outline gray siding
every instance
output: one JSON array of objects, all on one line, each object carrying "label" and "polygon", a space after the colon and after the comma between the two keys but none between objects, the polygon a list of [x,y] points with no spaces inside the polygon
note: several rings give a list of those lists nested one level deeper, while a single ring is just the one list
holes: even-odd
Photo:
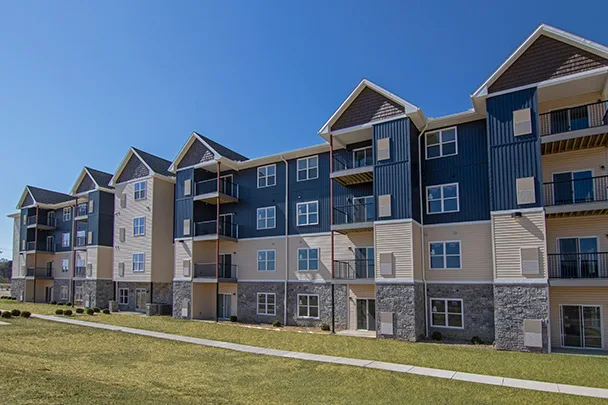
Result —
[{"label": "gray siding", "polygon": [[150,174],[148,169],[142,161],[133,154],[126,165],[119,177],[117,183],[125,182],[134,179],[146,177]]},{"label": "gray siding", "polygon": [[186,153],[178,165],[178,169],[195,165],[202,162],[207,161],[213,160],[214,156],[212,152],[204,145],[198,140],[195,140]]},{"label": "gray siding", "polygon": [[85,175],[79,185],[76,191],[77,194],[92,190],[96,187],[93,181],[88,174],[85,173]]},{"label": "gray siding", "polygon": [[390,100],[382,95],[371,89],[366,87],[343,113],[340,117],[332,126],[332,131],[351,127],[399,115],[404,113],[404,108],[400,105]]}]

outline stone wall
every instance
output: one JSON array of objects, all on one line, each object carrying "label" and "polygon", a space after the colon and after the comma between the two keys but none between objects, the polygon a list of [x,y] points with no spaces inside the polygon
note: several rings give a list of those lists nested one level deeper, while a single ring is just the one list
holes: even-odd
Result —
[{"label": "stone wall", "polygon": [[[57,302],[68,302],[72,300],[71,293],[70,283],[71,283],[69,279],[54,279],[53,288],[53,300]],[[61,287],[67,287],[67,298],[61,299]]]},{"label": "stone wall", "polygon": [[192,283],[189,281],[174,281],[172,286],[173,296],[173,317],[178,318],[183,318],[182,313],[182,308],[184,300],[187,300],[189,303],[189,314],[188,319],[192,318],[191,317],[192,301]]},{"label": "stone wall", "polygon": [[19,279],[12,279],[11,282],[11,297],[15,297],[18,300],[25,300],[25,288],[26,280],[21,278]]},{"label": "stone wall", "polygon": [[150,295],[151,283],[145,282],[118,282],[117,291],[117,295],[116,300],[119,301],[119,294],[118,289],[123,288],[129,288],[128,301],[128,305],[121,305],[119,302],[119,309],[122,311],[136,311],[145,312],[145,305],[139,309],[136,308],[136,289],[142,289],[146,290],[147,296],[146,303],[150,301]]},{"label": "stone wall", "polygon": [[[548,325],[549,315],[548,284],[494,284],[495,325],[495,340],[497,349],[503,350],[534,351],[548,352]],[[533,348],[524,346],[524,319],[539,319],[543,320],[542,332],[543,348]]]},{"label": "stone wall", "polygon": [[[410,284],[390,284],[378,283],[376,286],[376,310],[377,336],[415,341],[423,337],[425,333],[424,312],[424,287],[422,283]],[[393,335],[383,335],[381,332],[381,312],[393,312]]]},{"label": "stone wall", "polygon": [[[282,324],[284,320],[284,283],[280,282],[242,282],[238,284],[237,297],[237,313],[238,321],[246,323],[271,323],[278,319]],[[275,315],[258,315],[257,310],[257,293],[275,293]]]},{"label": "stone wall", "polygon": [[433,298],[459,298],[463,300],[463,329],[433,327],[431,321],[429,321],[429,334],[438,331],[444,336],[450,339],[469,342],[473,336],[477,336],[489,343],[493,342],[495,338],[494,317],[494,290],[492,284],[427,284],[427,289],[429,301],[429,320],[431,316],[430,301]]},{"label": "stone wall", "polygon": [[97,280],[93,279],[91,280],[84,280],[80,283],[83,287],[83,296],[84,306],[90,308],[96,308],[104,309],[109,307],[109,302],[113,297],[113,282],[110,280]]},{"label": "stone wall", "polygon": [[[324,324],[331,326],[332,321],[331,288],[331,284],[327,283],[288,283],[288,306],[287,324],[291,325],[319,327]],[[334,295],[335,309],[334,307],[335,329],[347,329],[348,302],[346,285],[335,285]],[[303,318],[298,317],[298,294],[319,294],[319,319]]]},{"label": "stone wall", "polygon": [[172,283],[154,283],[153,288],[152,301],[155,303],[170,305],[173,306],[173,287]]}]

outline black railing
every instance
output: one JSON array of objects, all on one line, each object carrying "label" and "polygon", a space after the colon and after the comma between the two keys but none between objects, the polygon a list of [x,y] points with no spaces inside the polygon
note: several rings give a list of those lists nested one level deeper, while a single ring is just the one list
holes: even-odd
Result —
[{"label": "black railing", "polygon": [[[218,188],[217,179],[209,179],[211,180],[200,181],[195,183],[195,195],[200,195],[217,192]],[[219,189],[220,193],[236,198],[240,197],[239,196],[239,188],[238,184],[230,182],[228,179],[222,178],[220,180]]]},{"label": "black railing", "polygon": [[87,204],[81,204],[77,206],[77,207],[75,216],[78,217],[87,216],[88,214],[88,209]]},{"label": "black railing", "polygon": [[39,250],[47,252],[55,252],[56,250],[56,246],[54,242],[45,242],[47,243],[43,243],[39,246]]},{"label": "black railing", "polygon": [[86,267],[84,266],[76,266],[75,268],[75,272],[74,276],[77,277],[83,278],[86,277]]},{"label": "black railing", "polygon": [[[194,278],[216,278],[216,263],[199,263],[194,265]],[[237,279],[237,266],[228,264],[220,263],[219,266],[219,279]]]},{"label": "black railing", "polygon": [[351,169],[372,166],[374,164],[372,155],[371,150],[363,156],[357,157],[356,155],[348,158],[342,157],[338,155],[333,155],[333,172],[337,172]]},{"label": "black railing", "polygon": [[27,268],[26,272],[26,276],[28,277],[45,278],[51,278],[52,276],[52,268]]},{"label": "black railing", "polygon": [[[194,232],[195,236],[213,235],[217,234],[217,220],[213,220],[209,221],[199,222],[195,223],[195,227]],[[238,238],[238,225],[233,223],[220,220],[219,227],[219,235],[228,237],[233,238]]]},{"label": "black railing", "polygon": [[552,182],[543,184],[544,202],[545,206],[551,206],[604,201],[608,201],[608,176],[580,178],[571,180]]},{"label": "black railing", "polygon": [[51,227],[55,227],[56,226],[56,222],[55,217],[52,216],[50,217],[46,215],[42,215],[38,216],[36,215],[32,215],[34,216],[28,216],[27,219],[27,225],[29,226],[37,224],[39,225],[43,225]]},{"label": "black railing", "polygon": [[86,237],[81,236],[77,236],[76,238],[75,245],[77,247],[85,247],[87,246],[87,242]]},{"label": "black railing", "polygon": [[608,125],[608,102],[604,101],[599,101],[595,103],[553,111],[539,115],[540,125],[540,132],[541,136],[550,135],[601,126]]},{"label": "black railing", "polygon": [[608,278],[608,253],[604,252],[596,253],[574,253],[548,254],[548,269],[550,278],[573,279],[581,279]]},{"label": "black railing", "polygon": [[375,206],[374,202],[355,202],[355,203],[343,206],[338,206],[334,207],[334,225],[341,225],[351,223],[361,223],[375,221]]},{"label": "black railing", "polygon": [[37,217],[36,215],[32,215],[27,217],[27,225],[35,225],[37,222]]},{"label": "black railing", "polygon": [[349,260],[334,260],[334,278],[337,279],[353,280],[360,279],[373,279],[375,276],[375,268],[373,259],[353,259]]},{"label": "black railing", "polygon": [[26,249],[27,251],[31,251],[36,250],[36,242],[32,241],[28,241],[27,243],[26,241]]}]

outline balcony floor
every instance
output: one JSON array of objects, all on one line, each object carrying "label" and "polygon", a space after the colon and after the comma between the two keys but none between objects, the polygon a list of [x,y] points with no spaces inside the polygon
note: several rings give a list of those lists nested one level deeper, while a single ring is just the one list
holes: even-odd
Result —
[{"label": "balcony floor", "polygon": [[574,131],[542,136],[541,139],[541,151],[542,155],[566,152],[599,147],[604,146],[608,146],[608,125],[598,127],[588,128]]},{"label": "balcony floor", "polygon": [[546,217],[551,218],[576,217],[577,216],[604,215],[608,214],[608,201],[599,201],[595,202],[581,203],[571,204],[567,204],[545,207]]},{"label": "balcony floor", "polygon": [[359,222],[334,225],[331,226],[331,230],[344,234],[350,233],[365,232],[373,231],[373,220],[368,222]]},{"label": "balcony floor", "polygon": [[220,200],[220,204],[229,203],[234,203],[238,202],[238,198],[222,193],[214,192],[210,192],[212,193],[207,193],[195,196],[193,199],[195,201],[199,201],[204,202],[215,205],[217,202],[218,193]]},{"label": "balcony floor", "polygon": [[365,166],[356,168],[337,171],[331,174],[330,178],[335,180],[342,185],[346,186],[364,183],[373,182],[373,166]]}]

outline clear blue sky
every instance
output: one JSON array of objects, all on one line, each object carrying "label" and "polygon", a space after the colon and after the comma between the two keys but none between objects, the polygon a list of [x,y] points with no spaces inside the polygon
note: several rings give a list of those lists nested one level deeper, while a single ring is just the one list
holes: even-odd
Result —
[{"label": "clear blue sky", "polygon": [[460,112],[471,107],[469,95],[542,21],[607,45],[606,19],[608,8],[605,0],[578,3],[554,1],[456,2],[370,2],[324,2],[216,1],[179,1],[38,2],[22,1],[0,3],[0,133],[2,156],[0,163],[0,248],[9,259],[12,254],[12,221],[4,216],[13,212],[26,183],[68,193],[84,165],[113,173],[131,145],[171,160],[194,129],[252,158],[322,142],[316,132],[363,76],[421,107],[428,117]]}]

